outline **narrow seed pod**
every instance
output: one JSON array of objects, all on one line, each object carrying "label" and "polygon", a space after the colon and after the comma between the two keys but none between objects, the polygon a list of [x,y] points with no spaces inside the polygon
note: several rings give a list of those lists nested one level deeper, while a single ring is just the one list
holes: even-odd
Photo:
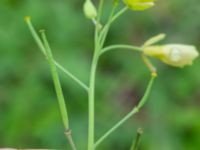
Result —
[{"label": "narrow seed pod", "polygon": [[154,1],[156,0],[124,0],[124,3],[131,9],[137,11],[141,11],[149,8],[153,6],[154,6]]},{"label": "narrow seed pod", "polygon": [[193,60],[195,60],[199,55],[199,54],[195,46],[190,45],[176,44],[167,44],[169,45],[155,46],[150,46],[144,47],[143,52],[145,55],[158,58],[159,59],[165,63],[172,66],[177,67],[183,67],[186,65],[192,65]]},{"label": "narrow seed pod", "polygon": [[91,0],[86,0],[83,6],[83,10],[86,17],[90,19],[94,19],[97,15],[97,11],[94,5]]}]

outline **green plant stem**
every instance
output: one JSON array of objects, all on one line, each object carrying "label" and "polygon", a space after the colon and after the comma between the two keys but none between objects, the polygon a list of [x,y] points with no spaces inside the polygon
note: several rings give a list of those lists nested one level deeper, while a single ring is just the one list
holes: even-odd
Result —
[{"label": "green plant stem", "polygon": [[99,37],[99,32],[101,32],[101,29],[99,29],[99,24],[101,27],[100,21],[103,7],[104,1],[105,0],[100,0],[100,4],[99,4],[97,20],[95,28],[95,37],[94,35],[95,40],[94,41],[95,45],[95,49],[92,61],[90,75],[89,87],[88,94],[88,129],[88,150],[94,150],[94,146],[95,128],[95,78],[96,70],[98,62],[98,59],[99,55],[97,55],[99,50],[102,48],[100,48]]},{"label": "green plant stem", "polygon": [[112,23],[119,17],[126,12],[129,8],[126,6],[123,8],[116,14],[112,17],[111,22]]},{"label": "green plant stem", "polygon": [[76,150],[76,146],[72,138],[72,134],[70,129],[66,131],[65,134],[68,140],[68,142],[69,142],[72,149],[72,150]]},{"label": "green plant stem", "polygon": [[[115,20],[122,14],[125,12],[125,9],[123,9],[115,15],[114,16],[115,8],[118,6],[116,5],[115,4],[111,12],[108,22],[100,32],[99,34],[98,31],[98,27],[100,20],[100,16],[98,16],[98,21],[96,25],[95,32],[95,50],[92,62],[90,75],[90,79],[88,95],[89,103],[89,116],[88,135],[88,150],[94,150],[95,148],[94,142],[95,132],[94,126],[95,122],[95,106],[94,108],[95,102],[95,77],[97,65],[98,64],[99,52],[103,46],[108,32],[110,27],[111,23]],[[103,0],[101,1],[101,5],[103,5]],[[100,12],[102,8],[101,7],[103,6],[100,6]]]},{"label": "green plant stem", "polygon": [[88,150],[94,150],[94,137],[95,133],[94,131],[95,115],[95,106],[94,108],[95,102],[95,79],[96,69],[98,61],[98,54],[97,56],[95,51],[93,58],[91,67],[90,78],[90,82],[88,95],[89,101],[89,118],[88,135]]},{"label": "green plant stem", "polygon": [[133,108],[131,112],[130,112],[122,119],[109,130],[98,140],[96,141],[95,146],[96,147],[102,142],[113,132],[117,129],[125,122],[131,117],[138,112],[139,112],[140,109],[145,103],[146,102],[152,88],[153,83],[155,78],[156,77],[152,75],[152,76],[149,82],[146,90],[143,97],[142,98],[137,106]]},{"label": "green plant stem", "polygon": [[23,19],[25,19],[25,23],[26,22],[31,33],[38,46],[42,53],[46,56],[46,51],[44,46],[41,40],[33,26],[31,21],[31,17],[29,16],[27,16]]},{"label": "green plant stem", "polygon": [[141,136],[143,134],[143,130],[140,128],[138,128],[135,142],[133,142],[130,150],[137,150],[140,142]]},{"label": "green plant stem", "polygon": [[118,5],[114,5],[111,12],[107,23],[102,30],[100,35],[99,36],[99,42],[100,48],[102,48],[105,42],[108,32],[112,22],[112,19],[114,15],[115,10],[117,6]]},{"label": "green plant stem", "polygon": [[[26,18],[25,16],[25,20],[28,26],[30,31],[38,46],[42,53],[47,57],[47,56],[44,45],[43,44],[40,38],[36,32],[31,22],[30,17],[27,16]],[[81,81],[74,75],[69,71],[63,67],[59,63],[54,60],[53,59],[54,64],[67,75],[77,83],[83,88],[87,91],[88,91],[88,86]]]},{"label": "green plant stem", "polygon": [[98,8],[97,21],[98,23],[100,20],[102,15],[103,5],[105,0],[100,0],[99,7]]},{"label": "green plant stem", "polygon": [[103,6],[104,2],[104,0],[100,0],[99,6],[98,9],[97,17],[95,27],[95,50],[97,46],[98,48],[99,42],[98,44],[98,39],[99,33],[102,27],[100,20],[102,15]]},{"label": "green plant stem", "polygon": [[111,12],[108,22],[104,27],[102,30],[102,31],[99,37],[101,47],[103,47],[103,45],[105,41],[107,34],[112,23],[119,17],[128,10],[128,7],[125,7],[119,11],[119,12],[114,15],[114,12],[117,6],[118,5],[114,5],[114,6]]},{"label": "green plant stem", "polygon": [[51,50],[51,49],[48,42],[45,34],[43,29],[43,31],[41,31],[42,38],[44,43],[44,46],[46,51],[47,57],[51,70],[53,80],[57,96],[60,110],[62,118],[63,123],[66,131],[68,134],[66,134],[69,142],[73,150],[77,150],[76,149],[75,145],[72,139],[71,132],[69,128],[69,121],[68,117],[67,108],[65,102],[65,100],[63,94],[61,85],[59,80],[59,76],[55,66],[53,56]]},{"label": "green plant stem", "polygon": [[89,89],[87,85],[86,85],[81,81],[77,78],[75,76],[62,66],[56,61],[54,59],[54,64],[62,71],[66,74],[72,79],[76,82],[83,88],[87,91],[89,90],[87,89]]},{"label": "green plant stem", "polygon": [[142,48],[140,47],[138,47],[130,45],[118,44],[120,45],[113,45],[106,47],[101,50],[100,55],[104,54],[106,52],[117,49],[126,49],[131,50],[142,51]]}]

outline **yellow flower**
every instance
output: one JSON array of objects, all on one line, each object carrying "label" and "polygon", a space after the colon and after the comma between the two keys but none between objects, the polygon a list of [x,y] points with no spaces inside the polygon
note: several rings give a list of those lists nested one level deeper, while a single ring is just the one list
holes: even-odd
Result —
[{"label": "yellow flower", "polygon": [[165,63],[172,66],[177,67],[183,67],[186,65],[192,65],[192,61],[197,58],[199,54],[196,48],[196,47],[190,45],[176,44],[167,44],[169,45],[157,46],[148,46],[143,48],[143,52],[145,55],[155,57],[159,59]]},{"label": "yellow flower", "polygon": [[124,0],[124,2],[130,9],[140,11],[150,8],[150,7],[154,6],[154,1],[156,0]]}]

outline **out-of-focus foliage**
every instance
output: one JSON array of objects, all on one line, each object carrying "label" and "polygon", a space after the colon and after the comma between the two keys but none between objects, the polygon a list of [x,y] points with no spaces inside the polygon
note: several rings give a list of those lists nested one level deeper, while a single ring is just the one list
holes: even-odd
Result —
[{"label": "out-of-focus foliage", "polygon": [[[63,128],[49,68],[47,63],[31,36],[23,20],[24,15],[28,15],[32,16],[32,20],[37,29],[45,29],[54,54],[57,61],[62,64],[87,84],[93,47],[93,26],[91,22],[85,18],[82,10],[83,0],[1,0],[0,3],[0,147],[37,148],[47,148],[66,149],[67,142],[63,133]],[[198,58],[192,66],[181,69],[174,68],[166,65],[158,61],[154,62],[158,70],[158,77],[152,93],[147,104],[144,109],[120,128],[103,143],[99,146],[98,150],[124,150],[129,149],[138,127],[142,127],[144,131],[141,143],[141,150],[200,150],[200,108],[200,80],[199,76],[200,72],[200,62]],[[137,52],[119,50],[110,52],[103,56],[100,61],[97,73],[96,96],[96,139],[98,138],[131,109],[138,101],[141,97],[145,89],[147,83],[150,77],[148,69],[144,65],[140,56]],[[199,49],[200,39],[200,0],[158,0],[155,7],[146,11],[140,12],[135,12],[129,11],[113,25],[108,37],[107,45],[115,43],[126,43],[140,45],[147,39],[159,33],[167,33],[167,39],[162,43],[176,43],[195,44]],[[85,149],[87,141],[87,94],[77,84],[72,81],[61,72],[60,73],[63,88],[69,111],[70,123],[75,141],[80,149]],[[106,2],[105,15],[107,15],[111,6],[110,2]]]}]

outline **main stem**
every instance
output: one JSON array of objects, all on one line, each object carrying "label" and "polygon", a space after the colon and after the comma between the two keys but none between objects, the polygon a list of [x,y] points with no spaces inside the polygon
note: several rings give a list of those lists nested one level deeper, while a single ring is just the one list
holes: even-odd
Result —
[{"label": "main stem", "polygon": [[[113,16],[115,8],[115,6],[112,11],[108,22],[106,26],[103,30],[98,33],[98,25],[97,26],[96,24],[95,33],[95,49],[92,61],[90,76],[90,80],[88,92],[89,106],[89,116],[88,135],[88,150],[94,150],[95,148],[94,138],[95,136],[95,80],[96,70],[98,62],[98,59],[100,55],[100,53],[99,53],[103,46],[107,35],[107,33],[112,22],[120,16],[126,10],[121,11],[114,16],[114,19]],[[99,15],[101,14],[100,11],[101,13],[102,6],[104,1],[102,0],[101,1],[101,2],[99,10]],[[99,23],[100,17],[98,15],[97,24]],[[105,31],[105,32],[103,31],[104,29]]]},{"label": "main stem", "polygon": [[91,70],[90,75],[90,81],[88,94],[89,100],[89,119],[88,140],[88,150],[94,150],[94,137],[95,133],[94,130],[95,114],[95,107],[94,109],[95,101],[95,77],[97,64],[98,60],[98,56],[96,51],[95,51],[92,62]]}]

